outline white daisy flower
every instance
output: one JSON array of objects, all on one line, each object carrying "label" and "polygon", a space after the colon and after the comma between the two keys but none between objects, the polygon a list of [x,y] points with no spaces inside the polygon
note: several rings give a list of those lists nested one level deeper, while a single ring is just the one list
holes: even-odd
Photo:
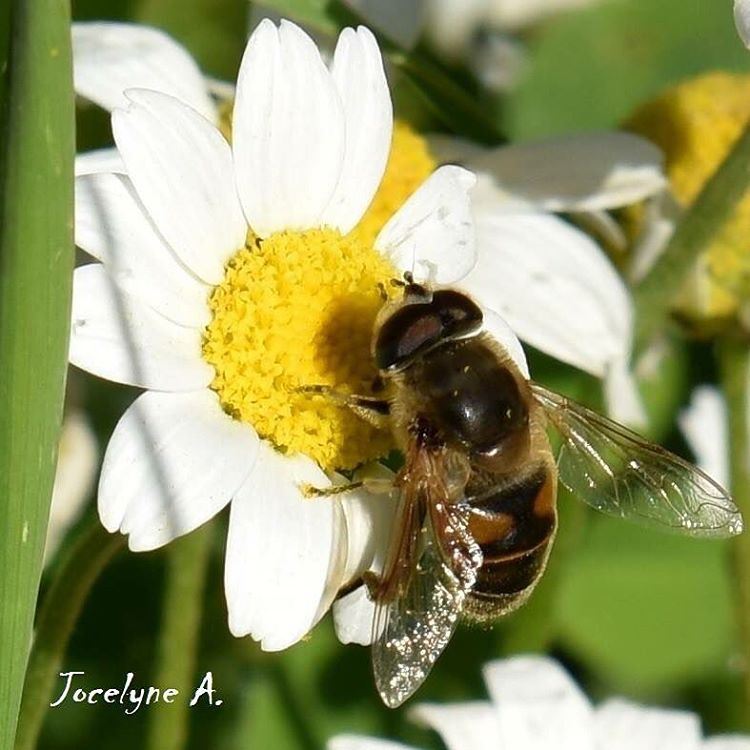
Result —
[{"label": "white daisy flower", "polygon": [[[596,708],[562,667],[552,659],[541,656],[521,656],[486,664],[483,673],[491,700],[451,704],[419,704],[409,712],[415,721],[436,731],[449,750],[626,750],[750,750],[750,736],[724,736],[703,739],[699,717],[689,712],[646,707],[621,699],[610,699]],[[328,750],[416,750],[400,743],[354,735],[340,735],[329,740]]]},{"label": "white daisy flower", "polygon": [[384,289],[393,278],[423,262],[446,284],[464,276],[476,262],[468,195],[475,176],[459,167],[438,168],[369,242],[355,230],[381,181],[391,144],[392,108],[380,54],[372,34],[365,28],[343,30],[329,70],[310,38],[294,24],[264,22],[249,39],[239,74],[232,121],[232,146],[202,113],[167,93],[131,88],[114,105],[113,134],[125,172],[79,175],[76,184],[76,243],[100,262],[75,270],[70,362],[101,377],[146,389],[122,417],[107,447],[98,491],[99,516],[108,531],[126,533],[131,550],[151,550],[199,527],[231,502],[225,571],[230,630],[237,636],[250,635],[267,651],[285,648],[303,636],[323,614],[340,588],[372,565],[375,541],[385,536],[383,498],[307,499],[301,486],[325,487],[338,480],[333,472],[387,454],[391,440],[336,405],[298,393],[299,386],[321,383],[366,393],[376,372],[369,357],[369,338]]},{"label": "white daisy flower", "polygon": [[[636,425],[646,420],[628,365],[632,341],[633,307],[626,285],[600,248],[583,232],[554,216],[552,212],[570,212],[607,221],[606,210],[636,202],[664,190],[661,153],[646,141],[630,134],[607,132],[487,149],[446,136],[423,138],[398,122],[384,179],[359,229],[374,238],[387,220],[441,162],[461,162],[481,176],[472,194],[472,211],[477,229],[478,264],[464,284],[481,302],[503,314],[521,338],[546,353],[605,380],[608,408],[613,417]],[[74,24],[73,32],[76,85],[80,94],[106,107],[118,101],[124,88],[141,83],[178,96],[186,88],[195,87],[185,100],[206,103],[217,84],[200,79],[195,62],[169,37],[153,29],[123,24]],[[119,156],[108,150],[78,157],[78,171],[109,170]],[[227,132],[230,122],[220,114],[229,110],[213,104],[212,119]],[[603,225],[612,232],[611,221]]]},{"label": "white daisy flower", "polygon": [[66,534],[80,517],[93,486],[99,460],[99,450],[95,436],[85,412],[78,409],[73,409],[64,417],[60,438],[57,463],[48,523],[44,556],[45,565],[53,558]]}]

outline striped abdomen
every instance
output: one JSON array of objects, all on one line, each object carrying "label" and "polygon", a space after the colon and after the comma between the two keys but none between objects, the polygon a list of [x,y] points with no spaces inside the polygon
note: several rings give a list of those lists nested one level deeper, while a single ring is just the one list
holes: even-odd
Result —
[{"label": "striped abdomen", "polygon": [[543,462],[517,482],[510,483],[468,498],[473,510],[469,527],[471,535],[481,548],[484,558],[465,613],[476,620],[493,619],[518,607],[525,601],[544,570],[556,529],[556,474],[553,467]]}]

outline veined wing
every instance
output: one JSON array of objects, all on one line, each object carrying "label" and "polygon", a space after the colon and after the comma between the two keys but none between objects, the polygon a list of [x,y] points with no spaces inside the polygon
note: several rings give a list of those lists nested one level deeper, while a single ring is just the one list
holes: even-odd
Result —
[{"label": "veined wing", "polygon": [[571,492],[596,509],[605,513],[696,537],[726,537],[741,533],[743,529],[742,516],[729,495],[721,486],[699,469],[661,447],[647,441],[628,429],[537,384],[532,384],[532,392],[563,440],[558,462],[560,480]]},{"label": "veined wing", "polygon": [[376,603],[373,630],[372,661],[376,685],[383,700],[389,707],[398,707],[420,686],[455,631],[465,598],[476,580],[476,572],[481,564],[481,552],[468,534],[468,506],[452,504],[427,502],[423,495],[413,497],[404,493],[399,530],[411,524],[407,535],[402,535],[392,547]]}]

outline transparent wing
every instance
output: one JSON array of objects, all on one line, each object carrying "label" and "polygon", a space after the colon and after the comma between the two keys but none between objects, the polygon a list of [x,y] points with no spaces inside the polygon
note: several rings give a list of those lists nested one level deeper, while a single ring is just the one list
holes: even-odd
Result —
[{"label": "transparent wing", "polygon": [[533,393],[562,439],[562,446],[558,460],[560,481],[574,494],[599,511],[695,537],[724,537],[739,534],[743,528],[742,516],[729,495],[722,487],[699,469],[659,446],[650,443],[626,428],[537,384],[532,384]]},{"label": "transparent wing", "polygon": [[387,562],[381,592],[377,598],[373,627],[372,661],[376,686],[384,702],[390,707],[398,707],[420,686],[449,641],[456,627],[465,598],[476,580],[476,572],[481,564],[481,552],[468,533],[468,506],[426,503],[422,500],[406,497],[402,502],[402,532],[409,523],[411,537],[400,537],[393,546]]}]

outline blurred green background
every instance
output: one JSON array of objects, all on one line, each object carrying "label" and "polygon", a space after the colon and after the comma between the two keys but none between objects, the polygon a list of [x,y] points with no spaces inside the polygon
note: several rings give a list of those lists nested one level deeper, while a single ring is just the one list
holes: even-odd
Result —
[{"label": "blurred green background", "polygon": [[[547,651],[563,661],[596,701],[618,693],[644,702],[685,707],[700,713],[709,733],[742,729],[728,544],[675,539],[593,514],[563,494],[559,538],[543,583],[527,607],[490,630],[461,628],[416,699],[449,701],[485,698],[479,667],[491,658],[527,651]],[[709,69],[750,70],[750,58],[735,36],[729,0],[604,0],[600,5],[550,20],[522,37],[529,54],[528,68],[518,87],[497,106],[486,98],[488,111],[498,112],[500,128],[514,141],[570,131],[614,127],[639,104],[667,85]],[[215,542],[206,596],[197,674],[211,670],[224,705],[191,709],[190,747],[220,750],[259,748],[298,750],[321,748],[330,735],[341,731],[377,734],[428,748],[441,746],[437,738],[408,724],[404,711],[385,710],[373,689],[367,649],[339,645],[327,617],[308,640],[281,654],[263,654],[253,642],[233,639],[227,630],[223,586],[223,516],[215,521]],[[119,686],[128,670],[136,674],[136,685],[152,685],[164,570],[165,553],[134,554],[122,552],[101,577],[87,603],[64,664],[66,670],[85,670],[87,686]],[[248,4],[234,0],[76,0],[72,7],[77,20],[110,18],[155,24],[169,31],[193,53],[206,73],[233,81],[247,31]],[[125,717],[118,706],[67,704],[49,712],[40,746],[49,750],[96,748],[115,750],[144,746],[149,708]],[[673,426],[676,409],[697,382],[713,378],[709,348],[695,345],[674,353],[673,367],[660,374],[659,393],[649,395],[658,408],[659,437],[673,449],[686,452]],[[136,393],[80,374],[83,396],[103,448],[119,415]],[[591,381],[532,352],[532,370],[541,382],[572,394],[589,392]],[[93,107],[79,108],[79,150],[109,144],[108,117]],[[397,102],[409,101],[408,115],[424,126],[437,125],[410,99],[408,87],[399,87]],[[450,70],[459,82],[465,80],[466,71]]]}]

